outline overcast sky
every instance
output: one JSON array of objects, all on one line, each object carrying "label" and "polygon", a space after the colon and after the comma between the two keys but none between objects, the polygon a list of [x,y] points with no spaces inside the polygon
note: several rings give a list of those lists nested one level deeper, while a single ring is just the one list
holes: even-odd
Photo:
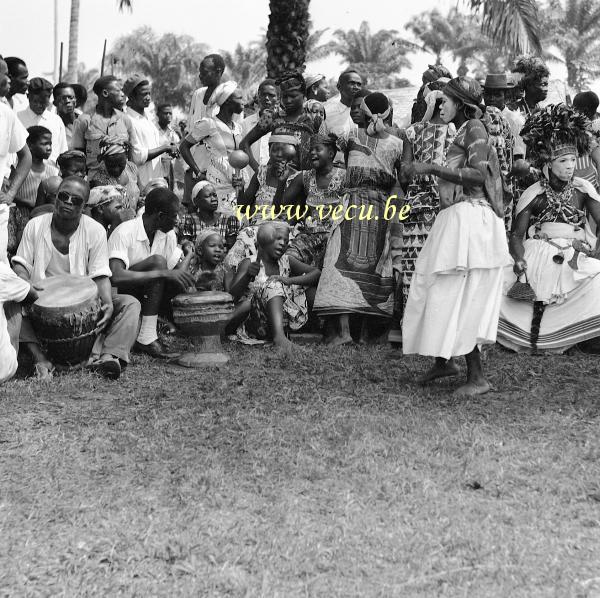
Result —
[{"label": "overcast sky", "polygon": [[[142,25],[150,26],[159,32],[186,33],[216,49],[232,50],[238,42],[244,44],[257,38],[268,23],[268,0],[142,0],[133,0],[133,12],[120,13],[117,9],[117,0],[80,0],[79,61],[85,63],[88,68],[99,68],[104,38],[108,38],[108,49],[116,38]],[[54,0],[15,0],[0,20],[0,54],[20,56],[28,63],[31,76],[42,75],[50,78],[53,70],[53,50]],[[317,29],[330,28],[357,29],[362,20],[368,20],[372,29],[393,28],[407,35],[404,26],[414,14],[437,7],[445,13],[457,0],[311,0],[310,9],[313,27]],[[65,42],[64,68],[66,69],[70,0],[58,0],[59,16],[59,39]],[[416,83],[420,81],[420,74],[432,57],[426,54],[410,56],[414,68],[401,74]],[[331,58],[309,66],[309,70],[318,70],[331,77],[339,74],[339,59]]]}]

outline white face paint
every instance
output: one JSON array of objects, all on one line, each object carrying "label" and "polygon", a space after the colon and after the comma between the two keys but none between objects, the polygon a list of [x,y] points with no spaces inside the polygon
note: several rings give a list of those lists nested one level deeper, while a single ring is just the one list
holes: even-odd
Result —
[{"label": "white face paint", "polygon": [[453,99],[445,94],[443,94],[442,99],[440,110],[440,116],[445,123],[449,123],[453,121],[456,116],[457,112],[457,105]]},{"label": "white face paint", "polygon": [[573,177],[576,163],[576,154],[566,154],[559,157],[552,161],[550,167],[551,172],[561,181],[568,181]]}]

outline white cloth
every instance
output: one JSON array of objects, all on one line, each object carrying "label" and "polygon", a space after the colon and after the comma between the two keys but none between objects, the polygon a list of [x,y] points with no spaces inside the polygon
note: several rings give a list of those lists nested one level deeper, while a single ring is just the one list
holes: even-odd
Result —
[{"label": "white cloth", "polygon": [[[159,134],[159,145],[163,145],[173,143],[179,145],[180,139],[175,130],[169,125],[163,130],[156,121],[155,124]],[[171,166],[175,159],[171,157],[169,153],[165,153],[160,156],[161,163],[162,177],[167,178],[170,176]],[[176,159],[180,161],[180,158]]]},{"label": "white cloth", "polygon": [[[216,116],[220,108],[218,105],[210,103],[210,97],[208,104],[204,104],[204,97],[208,87],[202,87],[194,91],[191,101],[190,108],[188,115],[187,128],[189,132],[195,123],[203,118]],[[208,152],[203,144],[198,144],[191,147],[191,152],[200,170],[205,171],[208,167]]]},{"label": "white cloth", "polygon": [[0,262],[0,383],[7,380],[13,376],[17,369],[17,355],[15,349],[11,343],[8,331],[4,308],[4,303],[10,301],[20,302],[24,300],[30,290],[30,285],[15,274],[8,265]]},{"label": "white cloth", "polygon": [[120,259],[127,269],[153,255],[160,255],[166,259],[168,268],[173,270],[183,255],[182,249],[177,245],[177,239],[174,229],[166,233],[159,230],[155,231],[152,247],[145,230],[142,217],[137,217],[119,225],[113,232],[108,241],[108,251],[109,259]]},{"label": "white cloth", "polygon": [[[79,225],[69,240],[69,270],[71,274],[93,278],[112,275],[108,262],[108,251],[106,237],[106,232],[102,225],[86,215],[82,215]],[[30,220],[25,227],[22,238],[16,253],[12,260],[14,264],[19,264],[26,268],[33,284],[46,278],[46,272],[52,257],[53,244],[51,234],[52,213],[46,213]]]},{"label": "white cloth", "polygon": [[147,160],[149,151],[160,146],[160,135],[156,125],[144,114],[140,114],[129,106],[126,114],[130,117],[139,145],[139,150],[133,150],[133,160],[138,168],[138,178],[140,187],[143,189],[152,179],[162,177],[162,170],[161,157],[159,156],[151,160]]},{"label": "white cloth", "polygon": [[520,133],[525,121],[523,114],[517,111],[513,111],[506,107],[502,110],[502,114],[506,119],[510,126],[515,142],[513,153],[516,155],[526,156],[526,147]]},{"label": "white cloth", "polygon": [[15,113],[17,113],[28,108],[29,104],[28,98],[26,94],[14,94],[12,97],[13,104],[12,109]]},{"label": "white cloth", "polygon": [[46,110],[40,116],[33,112],[29,106],[25,109],[17,113],[19,119],[26,129],[32,126],[42,126],[50,130],[52,137],[52,149],[49,160],[55,164],[58,156],[68,150],[68,146],[65,128],[63,121],[58,115]]},{"label": "white cloth", "polygon": [[28,135],[26,129],[18,118],[16,113],[6,104],[0,103],[0,182],[10,174],[11,155],[19,151],[25,146]]},{"label": "white cloth", "polygon": [[[271,134],[270,132],[263,136],[257,141],[250,146],[251,151],[254,158],[258,163],[260,165],[266,165],[269,159],[269,141]],[[257,124],[259,119],[259,113],[257,112],[244,119],[241,124],[242,128],[242,138],[246,136]],[[250,166],[247,166],[244,171],[250,180],[254,173]]]},{"label": "white cloth", "polygon": [[478,345],[495,342],[502,294],[503,268],[511,262],[507,244],[503,221],[494,214],[490,207],[465,201],[453,205],[440,211],[420,253],[416,263],[403,320],[403,352],[446,358],[468,354]]},{"label": "white cloth", "polygon": [[338,137],[347,136],[353,127],[353,122],[350,116],[350,108],[341,102],[341,96],[338,95],[324,102],[326,117],[324,123],[324,132],[332,133]]}]

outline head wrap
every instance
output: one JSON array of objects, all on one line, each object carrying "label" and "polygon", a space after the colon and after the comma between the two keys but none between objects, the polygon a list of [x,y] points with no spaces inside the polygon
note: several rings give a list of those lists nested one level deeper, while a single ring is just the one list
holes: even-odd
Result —
[{"label": "head wrap", "polygon": [[310,113],[311,111],[314,107],[318,107],[322,109],[324,113],[325,111],[324,103],[314,99],[310,99],[305,102],[304,106],[305,112]]},{"label": "head wrap", "polygon": [[122,190],[123,188],[119,186],[107,185],[98,186],[91,189],[87,205],[89,207],[98,207],[111,202],[115,199],[123,199]]},{"label": "head wrap", "polygon": [[314,74],[312,73],[308,74],[308,73],[304,75],[304,78],[306,85],[307,90],[309,88],[313,85],[325,78],[325,75],[321,74]]},{"label": "head wrap", "polygon": [[101,140],[100,145],[100,150],[97,158],[100,163],[105,157],[119,154],[128,152],[129,146],[128,142],[112,143],[103,143]]},{"label": "head wrap", "polygon": [[428,69],[423,73],[422,77],[423,85],[437,80],[441,77],[445,77],[449,79],[453,76],[447,68],[442,65],[428,65]]},{"label": "head wrap", "polygon": [[320,134],[316,134],[311,136],[310,141],[310,146],[319,145],[317,144],[325,145],[332,148],[337,149],[337,140],[335,136],[331,134],[327,135]]},{"label": "head wrap", "polygon": [[298,72],[294,71],[290,71],[282,74],[281,77],[276,80],[277,85],[279,85],[281,92],[293,90],[297,89],[305,93],[306,89],[306,83],[302,75]]},{"label": "head wrap", "polygon": [[521,136],[527,147],[527,154],[538,168],[565,154],[584,154],[589,151],[591,136],[589,120],[584,116],[565,104],[556,104],[547,106],[528,117],[521,131]]},{"label": "head wrap", "polygon": [[145,196],[149,194],[153,189],[160,188],[168,188],[168,184],[166,180],[162,177],[158,177],[150,180],[144,187],[142,191],[142,195]]},{"label": "head wrap", "polygon": [[[388,98],[382,94],[376,92],[362,99],[360,108],[370,121],[367,127],[367,134],[371,136],[382,136],[386,131],[386,127],[384,120],[391,114],[391,105]],[[373,113],[365,101],[367,99],[375,95],[376,93],[381,96],[385,97],[387,101],[387,109],[380,113]]]},{"label": "head wrap", "polygon": [[227,81],[217,86],[212,95],[208,103],[208,106],[217,106],[221,107],[225,103],[238,87],[236,82],[232,81]]},{"label": "head wrap", "polygon": [[191,195],[192,201],[202,189],[208,186],[212,185],[212,183],[206,180],[202,180],[195,184],[195,185],[192,190]]},{"label": "head wrap", "polygon": [[482,88],[478,82],[468,77],[460,76],[450,80],[444,88],[444,94],[458,100],[466,106],[472,109],[474,112],[473,118],[479,119],[485,112],[485,107],[481,104],[482,94]]},{"label": "head wrap", "polygon": [[[442,99],[443,93],[440,89],[432,89],[429,83],[423,87],[423,96],[426,106],[426,110],[424,115],[421,120],[421,122],[429,122],[433,116],[437,100]],[[445,84],[451,80],[445,77],[441,77],[435,81],[430,83],[441,84]]]},{"label": "head wrap", "polygon": [[223,241],[223,239],[219,231],[214,228],[205,228],[200,231],[197,235],[196,240],[196,247],[198,248],[202,247],[203,243],[210,237],[214,235],[219,236]]},{"label": "head wrap", "polygon": [[273,143],[281,143],[288,144],[296,146],[299,145],[299,141],[294,135],[282,134],[271,134],[268,141],[269,145]]}]

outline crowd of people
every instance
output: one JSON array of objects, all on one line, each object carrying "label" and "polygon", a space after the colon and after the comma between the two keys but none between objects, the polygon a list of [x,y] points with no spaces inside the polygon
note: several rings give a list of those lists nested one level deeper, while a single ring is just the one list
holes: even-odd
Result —
[{"label": "crowd of people", "polygon": [[489,73],[482,83],[464,76],[455,77],[441,64],[428,67],[410,114],[394,116],[394,106],[384,92],[366,89],[366,74],[350,68],[341,73],[332,98],[324,75],[290,72],[259,84],[254,106],[244,104],[244,91],[233,81],[224,81],[225,62],[215,53],[203,58],[199,74],[202,86],[192,94],[187,122],[175,128],[172,105],[158,104],[151,117],[152,85],[143,75],[132,75],[124,81],[105,75],[94,82],[95,109],[82,113],[88,94],[80,85],[29,77],[26,62],[14,56],[0,60],[0,366],[0,382],[14,376],[19,359],[29,357],[35,376],[50,380],[56,368],[30,316],[30,307],[44,291],[44,279],[65,275],[86,276],[95,282],[100,300],[99,334],[87,366],[104,377],[118,379],[133,350],[161,360],[174,358],[162,335],[175,334],[170,300],[184,292],[229,292],[235,306],[225,330],[232,340],[293,351],[289,331],[318,331],[331,346],[386,338],[409,353],[433,357],[431,368],[420,378],[423,383],[460,373],[455,358],[466,357],[467,379],[456,391],[460,395],[484,394],[490,387],[481,366],[481,346],[497,342],[514,351],[564,351],[600,336],[600,245],[595,233],[600,218],[598,97],[591,91],[579,93],[572,102],[546,105],[549,71],[539,57],[520,57],[509,73]]}]

